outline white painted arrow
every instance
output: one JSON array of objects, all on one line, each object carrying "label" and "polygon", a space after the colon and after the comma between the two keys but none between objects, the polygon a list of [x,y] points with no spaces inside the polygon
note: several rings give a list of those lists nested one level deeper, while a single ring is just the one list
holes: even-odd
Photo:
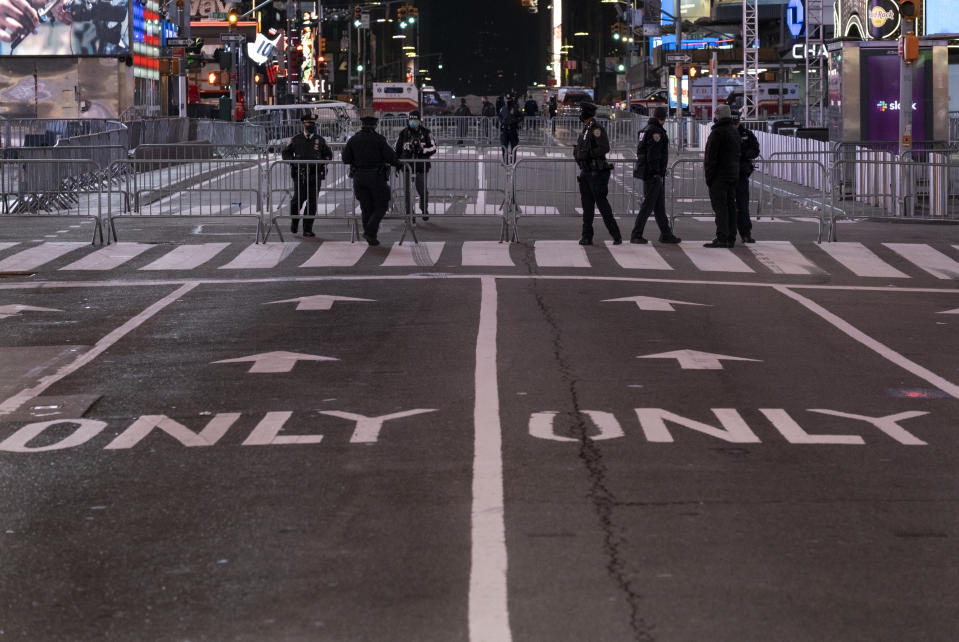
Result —
[{"label": "white painted arrow", "polygon": [[669,352],[647,355],[640,355],[636,358],[647,359],[676,359],[682,369],[706,369],[710,370],[723,369],[721,360],[749,361],[755,362],[760,360],[709,353],[692,350],[680,350]]},{"label": "white painted arrow", "polygon": [[363,302],[371,302],[376,300],[329,295],[313,295],[265,303],[268,304],[290,303],[294,302],[298,303],[296,310],[303,310],[307,311],[316,310],[330,310],[335,302],[340,301]]},{"label": "white painted arrow", "polygon": [[329,357],[282,351],[275,351],[213,362],[214,364],[252,362],[253,364],[247,373],[279,373],[290,372],[298,360],[315,361],[338,361],[339,359]]},{"label": "white painted arrow", "polygon": [[604,300],[603,302],[635,302],[640,310],[649,311],[675,311],[672,305],[687,305],[702,306],[707,304],[703,304],[674,300],[643,296],[635,296],[621,298]]},{"label": "white painted arrow", "polygon": [[940,312],[940,314],[959,314],[959,308]]},{"label": "white painted arrow", "polygon": [[15,304],[0,306],[0,319],[16,316],[23,311],[57,312],[62,312],[62,310],[49,308]]}]

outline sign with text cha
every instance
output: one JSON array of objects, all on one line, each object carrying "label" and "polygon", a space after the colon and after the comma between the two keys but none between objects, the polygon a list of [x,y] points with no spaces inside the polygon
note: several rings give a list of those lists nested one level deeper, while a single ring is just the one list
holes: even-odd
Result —
[{"label": "sign with text cha", "polygon": [[793,37],[799,37],[803,31],[805,20],[805,15],[804,6],[801,0],[789,0],[786,11],[786,22],[788,30]]}]

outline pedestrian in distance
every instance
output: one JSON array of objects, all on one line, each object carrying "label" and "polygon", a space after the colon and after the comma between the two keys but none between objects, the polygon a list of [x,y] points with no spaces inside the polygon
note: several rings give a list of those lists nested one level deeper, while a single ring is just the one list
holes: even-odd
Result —
[{"label": "pedestrian in distance", "polygon": [[664,126],[668,115],[665,107],[657,107],[644,130],[640,134],[640,138],[637,149],[637,159],[633,176],[643,181],[644,198],[631,234],[630,242],[634,244],[647,244],[647,239],[642,235],[651,212],[653,213],[660,232],[659,242],[673,244],[681,243],[681,239],[673,234],[665,209],[665,178],[668,169],[669,151],[669,139]]},{"label": "pedestrian in distance", "polygon": [[556,115],[558,107],[557,103],[557,99],[555,95],[549,97],[548,108],[549,118],[552,120]]},{"label": "pedestrian in distance", "polygon": [[333,159],[333,153],[323,137],[317,133],[316,118],[312,113],[301,116],[302,132],[294,136],[282,151],[282,159],[288,161],[314,161],[309,163],[303,162],[291,162],[291,176],[293,184],[293,191],[290,204],[291,232],[296,235],[300,218],[300,210],[306,202],[306,215],[303,219],[303,237],[314,237],[313,229],[314,219],[317,213],[317,197],[321,184],[327,173],[326,161]]},{"label": "pedestrian in distance", "polygon": [[760,155],[760,145],[755,134],[741,123],[741,113],[735,110],[732,114],[732,120],[737,129],[740,140],[740,153],[739,174],[736,186],[736,226],[743,243],[755,243],[751,233],[752,226],[749,213],[749,179],[755,168],[754,162]]},{"label": "pedestrian in distance", "polygon": [[715,214],[716,236],[713,241],[706,243],[703,247],[716,248],[732,248],[735,244],[737,231],[736,224],[736,185],[739,176],[740,158],[740,136],[732,122],[730,106],[721,103],[716,110],[713,126],[706,142],[704,161],[705,178],[709,193],[710,201]]},{"label": "pedestrian in distance", "polygon": [[396,153],[383,136],[375,131],[378,119],[371,116],[361,118],[362,129],[347,141],[342,153],[343,162],[350,166],[350,175],[353,180],[354,193],[360,204],[364,238],[371,247],[381,244],[377,237],[380,223],[388,208],[391,194],[388,179],[390,165],[400,171],[402,167]]},{"label": "pedestrian in distance", "polygon": [[462,145],[467,134],[468,124],[465,118],[473,115],[467,104],[465,98],[461,98],[461,103],[454,113],[455,116],[459,117],[457,124],[457,134],[459,139],[456,143]]},{"label": "pedestrian in distance", "polygon": [[536,127],[536,118],[538,117],[539,107],[535,99],[531,95],[526,101],[523,109],[524,113],[524,117],[532,119],[528,121],[527,126],[533,129]]},{"label": "pedestrian in distance", "polygon": [[495,105],[496,114],[499,114],[506,103],[506,101],[503,95],[497,97]]},{"label": "pedestrian in distance", "polygon": [[[429,129],[423,126],[419,111],[414,110],[409,113],[408,125],[400,131],[395,146],[395,151],[399,159],[413,161],[406,166],[412,173],[412,178],[419,196],[421,213],[424,221],[429,219],[427,176],[432,165],[426,160],[433,156],[437,150],[434,140]],[[405,182],[405,197],[408,204],[412,204],[412,199],[409,189],[409,181]]]},{"label": "pedestrian in distance", "polygon": [[519,109],[515,99],[511,96],[509,96],[505,106],[499,111],[501,145],[503,149],[503,160],[507,163],[511,162],[514,149],[519,145],[519,130],[524,118],[523,114]]},{"label": "pedestrian in distance", "polygon": [[597,108],[595,104],[584,102],[581,106],[580,119],[583,123],[583,130],[574,149],[574,157],[580,169],[578,180],[583,210],[582,234],[579,241],[579,245],[591,245],[593,238],[593,223],[596,207],[600,211],[603,221],[613,240],[614,245],[622,244],[622,237],[608,200],[608,185],[613,165],[606,160],[606,154],[611,150],[606,130],[594,119]]},{"label": "pedestrian in distance", "polygon": [[493,129],[491,120],[497,116],[497,110],[485,95],[482,99],[481,114],[479,114],[483,117],[482,124],[483,131],[482,132],[483,138],[488,141],[492,142],[492,136],[491,136]]}]

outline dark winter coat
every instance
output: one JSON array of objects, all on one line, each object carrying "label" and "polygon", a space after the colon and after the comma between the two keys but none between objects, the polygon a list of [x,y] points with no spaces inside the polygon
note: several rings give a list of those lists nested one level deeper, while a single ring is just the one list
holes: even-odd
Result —
[{"label": "dark winter coat", "polygon": [[657,119],[650,118],[646,127],[641,133],[637,149],[637,159],[633,177],[645,180],[655,176],[664,177],[668,169],[669,153],[669,139],[666,131]]},{"label": "dark winter coat", "polygon": [[736,128],[732,123],[731,118],[722,118],[713,125],[706,144],[704,162],[705,177],[707,185],[711,186],[715,183],[733,184],[738,180],[740,159],[740,137]]}]

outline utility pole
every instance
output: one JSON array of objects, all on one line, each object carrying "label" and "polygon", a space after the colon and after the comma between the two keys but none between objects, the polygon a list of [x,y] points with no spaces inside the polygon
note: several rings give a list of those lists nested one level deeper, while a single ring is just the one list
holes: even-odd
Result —
[{"label": "utility pole", "polygon": [[912,0],[900,1],[900,12],[902,17],[901,28],[902,32],[899,43],[900,59],[899,125],[900,135],[898,150],[899,156],[910,150],[912,141],[913,101],[913,87],[914,65],[918,59],[919,47],[918,38],[915,31],[916,3]]},{"label": "utility pole", "polygon": [[[682,27],[681,0],[674,0],[674,19],[676,46],[677,55],[682,53]],[[682,98],[681,91],[682,75],[680,72],[676,77],[677,96],[677,100],[675,116],[678,120],[682,118]],[[682,127],[680,130],[680,138],[682,138]],[[681,64],[676,68],[681,70]],[[682,146],[682,141],[680,140],[680,146]]]},{"label": "utility pole", "polygon": [[[180,118],[187,118],[187,106],[188,90],[186,62],[188,58],[184,57],[179,59],[178,70],[178,114]],[[190,38],[190,32],[191,0],[182,0],[177,3],[179,11],[179,36],[183,38]]]}]

